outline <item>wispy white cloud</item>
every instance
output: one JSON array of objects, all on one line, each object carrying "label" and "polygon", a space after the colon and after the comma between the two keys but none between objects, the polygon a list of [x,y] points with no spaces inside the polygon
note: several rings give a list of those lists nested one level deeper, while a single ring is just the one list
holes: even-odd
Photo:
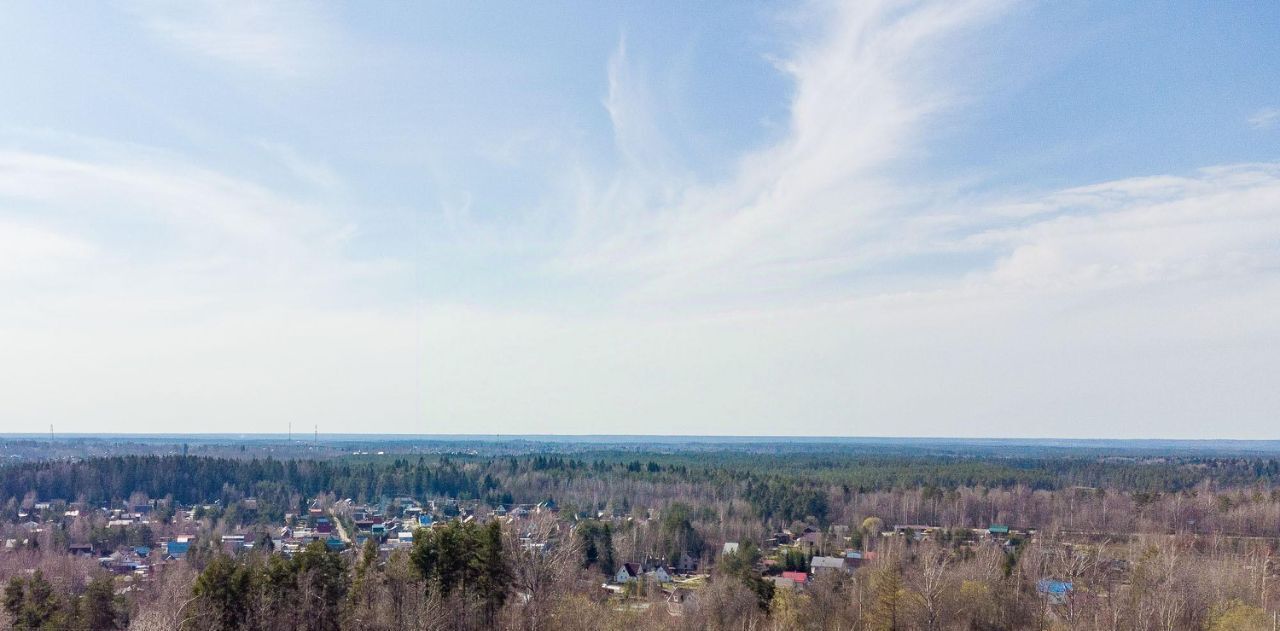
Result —
[{"label": "wispy white cloud", "polygon": [[1007,225],[991,223],[964,242],[1003,255],[991,271],[990,278],[1024,288],[1082,284],[1087,289],[1125,284],[1167,282],[1257,274],[1280,268],[1280,254],[1273,245],[1280,241],[1280,165],[1245,165],[1206,169],[1191,177],[1136,178],[1072,189],[1048,195],[1028,204],[1041,210],[1035,220]]},{"label": "wispy white cloud", "polygon": [[1248,118],[1248,124],[1255,129],[1264,130],[1270,129],[1276,126],[1280,121],[1280,108],[1265,108],[1259,110]]},{"label": "wispy white cloud", "polygon": [[94,255],[95,247],[78,237],[57,232],[42,227],[4,220],[0,216],[0,275],[14,275],[43,274],[64,269],[66,264],[86,261]]},{"label": "wispy white cloud", "polygon": [[265,141],[258,141],[258,145],[295,177],[304,183],[328,191],[332,191],[341,187],[343,182],[341,176],[330,166],[319,160],[305,156],[290,145],[277,142]]},{"label": "wispy white cloud", "polygon": [[354,260],[343,253],[354,222],[342,209],[292,198],[256,183],[194,165],[168,153],[134,146],[99,143],[91,147],[50,152],[0,149],[0,220],[30,226],[20,239],[29,255],[28,269],[39,264],[34,255],[54,266],[58,257],[95,255],[95,265],[72,283],[91,294],[128,279],[119,289],[145,303],[154,298],[174,304],[185,301],[194,305],[210,301],[250,301],[269,295],[279,299],[312,297],[387,268],[383,262]]},{"label": "wispy white cloud", "polygon": [[331,48],[335,44],[333,29],[315,4],[276,0],[265,2],[198,0],[176,3],[147,0],[129,0],[122,6],[140,20],[143,26],[161,40],[195,54],[251,69],[266,71],[279,76],[305,75],[325,60],[334,60]]},{"label": "wispy white cloud", "polygon": [[[608,270],[648,279],[639,292],[656,295],[735,293],[749,287],[802,285],[805,279],[848,271],[860,245],[889,211],[915,195],[886,180],[886,171],[918,145],[927,116],[952,102],[937,74],[948,51],[945,45],[960,32],[997,14],[1002,2],[967,2],[911,6],[872,2],[825,7],[814,19],[822,24],[815,35],[779,64],[795,81],[788,135],[774,145],[742,157],[736,176],[726,181],[691,185],[661,196],[635,194],[626,183],[643,177],[628,169],[603,185],[589,184],[579,196],[583,221],[566,255],[564,265],[597,273]],[[661,132],[641,123],[648,120],[644,90],[627,84],[637,79],[624,73],[627,49],[621,44],[609,64],[610,92],[606,102],[624,153],[643,155],[644,169],[661,168],[662,153],[635,148],[659,146]]]}]

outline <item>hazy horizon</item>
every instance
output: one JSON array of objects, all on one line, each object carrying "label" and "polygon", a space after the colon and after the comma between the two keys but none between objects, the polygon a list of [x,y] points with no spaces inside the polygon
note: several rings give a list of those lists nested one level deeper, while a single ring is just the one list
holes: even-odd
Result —
[{"label": "hazy horizon", "polygon": [[29,439],[38,441],[95,438],[175,439],[180,438],[203,439],[218,441],[239,439],[252,440],[271,440],[282,439],[305,443],[317,438],[323,441],[335,441],[351,439],[401,441],[546,441],[617,442],[658,444],[666,440],[681,442],[729,443],[753,441],[845,444],[858,443],[926,443],[1038,445],[1073,444],[1267,444],[1280,449],[1280,439],[1143,437],[1139,438],[1112,438],[1053,436],[885,436],[864,435],[859,436],[760,434],[594,434],[526,433],[499,434],[489,433],[442,433],[438,434],[323,432],[212,432],[190,433],[155,432],[36,432],[0,432],[0,439]]},{"label": "hazy horizon", "polygon": [[408,434],[980,437],[1274,439],[1280,391],[1280,85],[1280,4],[929,2],[634,4],[443,6],[347,3],[122,2],[80,5],[11,4],[0,7],[0,80],[0,432],[224,433],[351,428]]}]

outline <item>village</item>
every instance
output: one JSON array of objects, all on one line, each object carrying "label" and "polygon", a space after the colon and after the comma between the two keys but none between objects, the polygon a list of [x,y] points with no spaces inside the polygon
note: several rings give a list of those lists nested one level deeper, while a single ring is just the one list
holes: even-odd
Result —
[{"label": "village", "polygon": [[[184,506],[139,497],[118,506],[92,506],[62,500],[30,501],[16,513],[16,522],[4,525],[3,551],[10,552],[48,547],[75,557],[93,560],[115,577],[118,595],[142,589],[167,567],[198,555],[238,555],[264,551],[289,557],[317,541],[340,555],[351,555],[373,542],[382,560],[399,550],[411,550],[417,534],[453,523],[485,525],[495,521],[515,533],[523,552],[545,555],[564,543],[585,523],[620,525],[637,518],[617,511],[564,514],[553,499],[538,503],[489,506],[480,501],[437,498],[424,501],[399,495],[374,504],[316,499],[305,512],[285,514],[280,522],[267,524],[258,519],[258,500],[245,497],[229,508],[218,503]],[[652,557],[621,560],[599,586],[602,596],[628,608],[647,608],[662,602],[671,616],[679,616],[707,583],[718,559],[751,550],[754,569],[777,590],[801,590],[826,573],[852,574],[874,562],[884,541],[896,539],[908,545],[934,541],[961,549],[987,544],[1011,551],[1037,535],[1035,529],[1015,529],[997,523],[984,528],[949,529],[925,524],[885,525],[872,516],[855,528],[843,524],[778,530],[759,542],[726,541],[696,556],[684,550],[672,559]],[[1036,585],[1048,605],[1067,604],[1073,588],[1070,582],[1047,576]],[[210,515],[226,514],[230,508],[244,525],[209,530]],[[645,520],[656,520],[660,512],[648,509]]]}]

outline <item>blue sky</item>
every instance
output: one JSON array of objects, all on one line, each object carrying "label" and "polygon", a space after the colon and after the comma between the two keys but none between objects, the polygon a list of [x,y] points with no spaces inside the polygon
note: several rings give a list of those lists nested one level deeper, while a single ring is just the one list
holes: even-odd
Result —
[{"label": "blue sky", "polygon": [[72,6],[13,3],[0,14],[0,331],[0,431],[274,431],[317,423],[321,431],[1271,438],[1280,395],[1273,357],[1280,335],[1280,6],[1275,3],[964,2],[507,4],[111,2]]}]

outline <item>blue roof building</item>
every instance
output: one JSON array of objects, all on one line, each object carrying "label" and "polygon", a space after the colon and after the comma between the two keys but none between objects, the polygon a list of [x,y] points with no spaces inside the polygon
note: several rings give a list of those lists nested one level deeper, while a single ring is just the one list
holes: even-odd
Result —
[{"label": "blue roof building", "polygon": [[166,554],[174,558],[181,558],[185,556],[189,550],[190,546],[190,542],[169,541],[166,545]]},{"label": "blue roof building", "polygon": [[1073,584],[1069,582],[1047,579],[1042,579],[1037,582],[1037,591],[1048,600],[1049,604],[1065,604],[1069,595],[1073,589]]}]

